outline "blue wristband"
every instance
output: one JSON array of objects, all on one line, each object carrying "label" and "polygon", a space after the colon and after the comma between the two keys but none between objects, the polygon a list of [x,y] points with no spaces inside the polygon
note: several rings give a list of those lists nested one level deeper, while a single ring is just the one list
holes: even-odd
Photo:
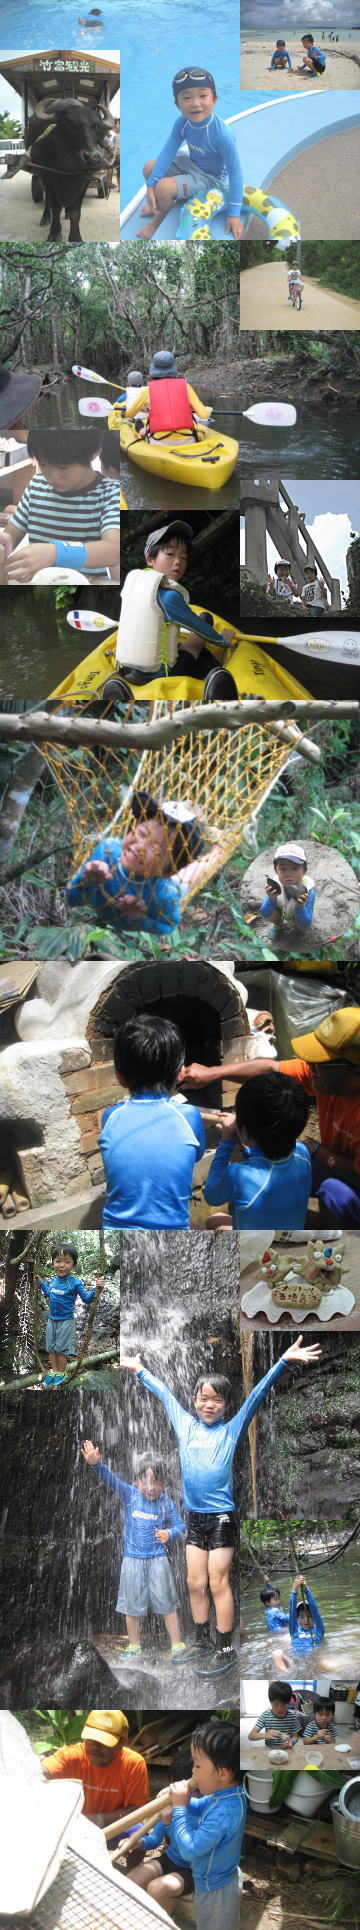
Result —
[{"label": "blue wristband", "polygon": [[71,543],[60,541],[55,544],[55,563],[60,567],[80,568],[86,563],[86,546],[82,543]]}]

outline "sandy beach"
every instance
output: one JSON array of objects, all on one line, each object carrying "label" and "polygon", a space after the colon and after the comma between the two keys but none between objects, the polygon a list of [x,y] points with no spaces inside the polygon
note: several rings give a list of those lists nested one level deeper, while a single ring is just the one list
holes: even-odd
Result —
[{"label": "sandy beach", "polygon": [[[241,90],[254,89],[266,92],[296,92],[308,86],[332,91],[336,89],[360,89],[360,51],[360,34],[358,41],[334,49],[324,43],[327,64],[324,75],[312,79],[308,72],[301,75],[295,71],[290,72],[288,68],[270,71],[270,65],[278,34],[271,40],[248,42],[245,35],[241,42]],[[292,35],[286,36],[286,46],[294,70],[300,67],[304,52],[299,34],[298,38]],[[314,32],[315,44],[321,46],[321,40],[317,40]]]}]

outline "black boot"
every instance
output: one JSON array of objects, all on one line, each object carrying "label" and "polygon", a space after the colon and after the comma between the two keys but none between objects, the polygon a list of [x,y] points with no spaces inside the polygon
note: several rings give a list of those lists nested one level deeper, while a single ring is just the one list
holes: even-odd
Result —
[{"label": "black boot", "polygon": [[196,1674],[216,1676],[236,1667],[238,1663],[238,1657],[231,1638],[231,1632],[225,1634],[217,1630],[216,1635],[216,1646],[210,1655],[201,1654],[196,1670]]}]

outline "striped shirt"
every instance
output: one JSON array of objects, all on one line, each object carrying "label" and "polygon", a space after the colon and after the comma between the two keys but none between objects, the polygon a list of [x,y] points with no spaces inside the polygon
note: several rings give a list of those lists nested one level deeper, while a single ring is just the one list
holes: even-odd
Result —
[{"label": "striped shirt", "polygon": [[66,493],[56,491],[41,472],[30,481],[15,509],[11,519],[14,526],[24,534],[28,534],[30,542],[50,541],[87,542],[99,540],[107,530],[120,527],[120,489],[117,483],[94,473],[94,484],[79,490]]}]

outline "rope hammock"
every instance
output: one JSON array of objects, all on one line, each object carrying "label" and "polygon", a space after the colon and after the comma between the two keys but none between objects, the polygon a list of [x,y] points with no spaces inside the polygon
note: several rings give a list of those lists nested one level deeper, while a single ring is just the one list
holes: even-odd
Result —
[{"label": "rope hammock", "polygon": [[[210,731],[191,731],[174,741],[139,752],[135,750],[60,744],[43,740],[42,753],[61,792],[72,829],[75,869],[89,858],[99,837],[123,837],[133,824],[132,801],[134,791],[149,794],[154,799],[169,800],[193,810],[202,829],[204,854],[189,864],[189,881],[183,871],[182,905],[187,905],[209,879],[217,874],[241,845],[246,826],[260,809],[296,746],[296,736],[290,744],[278,735],[274,723],[249,722],[235,730],[224,727]],[[160,701],[149,708],[151,717],[160,719],[192,707]],[[123,724],[133,724],[139,714],[139,700],[132,700],[124,711]],[[185,838],[182,855],[180,826],[180,864],[188,865],[188,848]],[[169,829],[169,871],[173,871],[171,834]],[[137,816],[148,817],[145,805],[140,804]],[[150,860],[148,876],[152,875],[153,865]]]}]

